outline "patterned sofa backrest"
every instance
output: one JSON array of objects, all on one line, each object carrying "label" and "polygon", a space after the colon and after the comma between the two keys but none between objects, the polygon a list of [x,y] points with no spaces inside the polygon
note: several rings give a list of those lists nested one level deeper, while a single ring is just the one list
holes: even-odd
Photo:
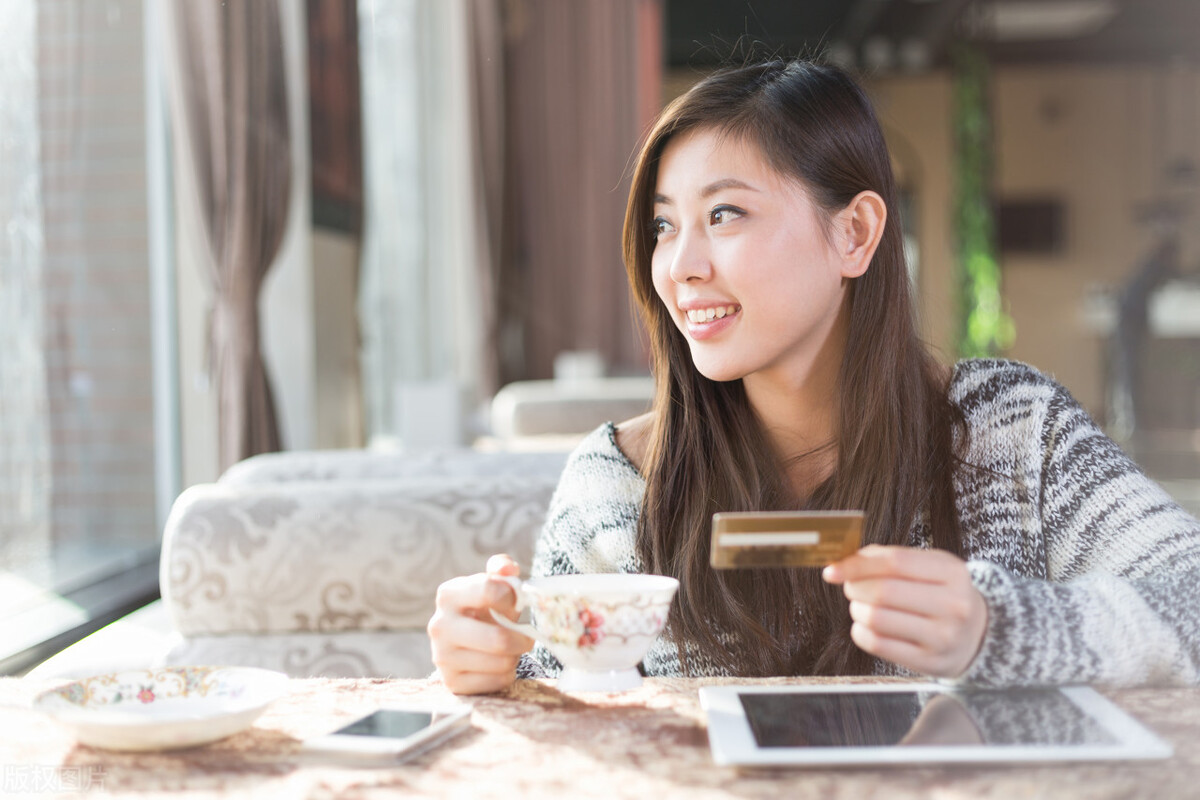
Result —
[{"label": "patterned sofa backrest", "polygon": [[382,480],[456,476],[486,478],[510,475],[558,476],[565,465],[568,452],[480,452],[465,448],[449,448],[410,452],[360,450],[290,451],[257,455],[236,463],[222,474],[218,482],[225,485],[252,485],[288,482]]},{"label": "patterned sofa backrest", "polygon": [[508,552],[527,568],[558,476],[554,471],[542,473],[477,477],[455,474],[399,480],[301,482],[242,485],[208,484],[188,488],[175,502],[165,528],[161,564],[161,592],[176,629],[185,636],[221,633],[277,633],[354,630],[422,630],[433,611],[437,585],[452,577],[481,571],[491,553]]}]

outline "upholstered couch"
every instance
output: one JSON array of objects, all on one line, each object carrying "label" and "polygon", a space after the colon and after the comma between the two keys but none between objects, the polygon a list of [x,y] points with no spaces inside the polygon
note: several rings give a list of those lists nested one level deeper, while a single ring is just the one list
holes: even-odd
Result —
[{"label": "upholstered couch", "polygon": [[363,677],[411,677],[429,674],[432,666],[425,626],[433,611],[437,585],[454,576],[481,571],[491,553],[508,552],[526,566],[568,451],[586,433],[605,420],[622,420],[649,408],[654,383],[648,378],[592,378],[512,383],[495,396],[491,409],[492,435],[482,447],[400,452],[362,450],[289,452],[256,456],[233,466],[214,483],[190,487],[175,501],[163,532],[160,577],[162,600],[110,625],[35,668],[42,677],[78,675],[161,664],[219,664],[264,666],[300,676]]},{"label": "upholstered couch", "polygon": [[216,483],[191,486],[175,501],[164,530],[161,561],[161,602],[93,635],[36,669],[41,675],[66,675],[161,664],[221,664],[269,667],[297,676],[368,677],[417,677],[433,671],[425,625],[433,611],[437,585],[453,576],[481,571],[489,554],[508,551],[526,566],[567,453],[491,452],[457,449],[403,454],[360,451],[279,453],[255,457],[232,467]]}]

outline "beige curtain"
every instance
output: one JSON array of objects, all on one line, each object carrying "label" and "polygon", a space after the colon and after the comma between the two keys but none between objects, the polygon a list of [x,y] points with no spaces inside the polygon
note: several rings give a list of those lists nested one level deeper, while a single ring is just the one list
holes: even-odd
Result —
[{"label": "beige curtain", "polygon": [[475,123],[472,127],[473,172],[477,201],[474,226],[477,260],[476,269],[482,336],[479,390],[482,396],[491,396],[501,385],[501,359],[497,344],[501,339],[501,323],[497,300],[497,283],[508,246],[504,216],[506,168],[503,5],[495,0],[467,0],[466,20],[471,60],[470,66],[471,110]]},{"label": "beige curtain", "polygon": [[214,375],[218,399],[220,469],[251,455],[280,449],[280,436],[270,387],[261,352],[258,300],[263,281],[277,253],[288,218],[291,181],[291,150],[282,35],[278,0],[227,3],[220,0],[189,0],[175,5],[175,31],[182,89],[177,117],[184,119],[199,196],[202,224],[210,250],[211,277],[214,293],[209,326],[210,367]]},{"label": "beige curtain", "polygon": [[502,381],[551,376],[555,354],[565,350],[599,350],[611,371],[647,371],[645,351],[630,304],[621,255],[620,236],[629,184],[631,155],[661,100],[661,0],[508,0],[506,9],[505,108],[506,175],[503,259],[496,280]]}]

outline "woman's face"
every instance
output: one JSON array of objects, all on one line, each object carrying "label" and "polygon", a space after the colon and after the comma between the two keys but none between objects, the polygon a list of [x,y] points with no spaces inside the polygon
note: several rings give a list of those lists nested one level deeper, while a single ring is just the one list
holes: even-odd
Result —
[{"label": "woman's face", "polygon": [[825,222],[801,185],[770,168],[756,147],[736,138],[722,137],[712,130],[698,129],[670,140],[659,161],[654,209],[657,237],[652,256],[652,277],[658,295],[689,344],[695,366],[705,377],[722,382],[747,377],[780,379],[792,386],[802,385],[833,357],[840,363],[841,349],[836,328],[845,295],[844,260],[837,252],[837,234],[828,234]]}]

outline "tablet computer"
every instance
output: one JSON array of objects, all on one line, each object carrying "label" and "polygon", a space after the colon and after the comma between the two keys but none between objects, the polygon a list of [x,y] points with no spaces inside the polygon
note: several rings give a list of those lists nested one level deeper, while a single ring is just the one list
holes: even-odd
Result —
[{"label": "tablet computer", "polygon": [[959,689],[931,683],[776,686],[717,686],[700,688],[700,703],[706,714],[712,757],[717,764],[747,767],[863,765],[893,766],[938,763],[1041,762],[1159,759],[1170,757],[1173,748],[1094,690],[1084,687],[995,690]]}]

